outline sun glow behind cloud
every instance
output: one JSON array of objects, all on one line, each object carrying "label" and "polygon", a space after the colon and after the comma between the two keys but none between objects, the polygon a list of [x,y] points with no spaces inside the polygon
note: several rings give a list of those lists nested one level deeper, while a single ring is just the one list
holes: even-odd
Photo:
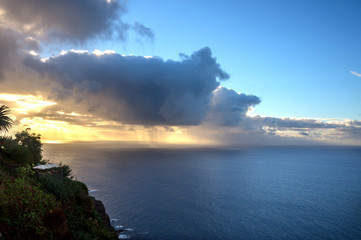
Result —
[{"label": "sun glow behind cloud", "polygon": [[99,51],[101,50],[96,49],[91,53],[98,56],[99,56],[107,54],[115,54],[115,51],[111,50]]},{"label": "sun glow behind cloud", "polygon": [[[3,93],[0,96],[0,100],[10,107],[13,119],[16,119],[16,126],[9,134],[13,134],[26,128],[31,128],[33,132],[41,134],[43,142],[52,143],[59,143],[75,141],[119,141],[168,144],[188,144],[217,145],[228,144],[222,136],[231,135],[236,135],[239,137],[233,142],[252,142],[248,137],[254,135],[258,135],[257,130],[228,127],[227,126],[217,127],[211,124],[202,124],[198,126],[151,126],[124,124],[120,122],[116,121],[107,120],[95,115],[73,111],[65,111],[55,102],[47,100],[40,95],[27,95]],[[252,125],[262,124],[261,130],[268,136],[298,139],[311,139],[316,141],[333,142],[353,144],[353,140],[344,140],[351,132],[359,131],[361,124],[352,120],[344,119],[319,119],[297,118],[280,118],[264,117],[256,115],[252,115],[252,108],[247,112],[248,120],[253,122]],[[256,138],[252,143],[256,144],[260,140]]]},{"label": "sun glow behind cloud", "polygon": [[31,128],[33,131],[42,134],[42,139],[46,142],[59,142],[57,143],[76,141],[125,141],[142,142],[157,143],[180,144],[185,144],[196,143],[196,140],[180,129],[176,127],[170,131],[168,129],[161,127],[153,127],[149,128],[142,126],[133,126],[125,125],[108,121],[93,122],[94,126],[91,126],[72,124],[66,121],[52,120],[45,119],[40,117],[30,118],[25,117],[20,120],[20,126]]},{"label": "sun glow behind cloud", "polygon": [[[50,101],[39,95],[27,95],[4,93],[0,93],[0,100],[11,108],[11,117],[16,120],[16,126],[11,130],[10,135],[27,128],[31,128],[33,132],[38,133],[42,135],[42,140],[47,143],[59,143],[75,141],[128,141],[162,143],[183,144],[188,144],[198,142],[189,134],[178,127],[153,127],[137,126],[122,124],[118,122],[105,120],[88,114],[83,114],[75,112],[67,112],[60,110],[49,110],[58,103]],[[43,113],[50,113],[53,111],[52,118],[40,117]],[[79,124],[71,122],[75,119],[79,119]]]},{"label": "sun glow behind cloud", "polygon": [[33,111],[39,112],[40,111],[44,108],[49,106],[56,105],[56,103],[51,101],[46,100],[41,96],[28,95],[12,94],[3,93],[1,94],[0,95],[0,100],[7,101],[5,102],[10,102],[12,106],[12,110],[16,111],[16,112],[24,114],[28,114],[28,112]]}]

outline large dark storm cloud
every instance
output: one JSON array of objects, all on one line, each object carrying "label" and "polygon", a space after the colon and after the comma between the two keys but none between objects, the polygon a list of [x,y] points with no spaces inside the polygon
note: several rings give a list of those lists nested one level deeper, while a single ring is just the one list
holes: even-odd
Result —
[{"label": "large dark storm cloud", "polygon": [[[159,58],[148,58],[133,56],[123,56],[119,54],[109,54],[99,55],[76,51],[53,57],[45,61],[29,55],[22,63],[51,80],[46,86],[51,87],[50,98],[54,98],[61,103],[77,103],[72,107],[81,109],[85,107],[88,111],[109,119],[131,124],[158,125],[197,125],[205,121],[224,126],[236,126],[244,119],[249,107],[259,103],[259,99],[254,96],[248,96],[223,88],[216,90],[219,86],[219,81],[230,78],[223,70],[212,55],[210,48],[204,48],[189,56],[183,55],[181,61],[163,60]],[[46,0],[1,0],[0,7],[2,14],[0,20],[0,29],[7,26],[18,36],[14,37],[5,32],[0,30],[0,78],[4,69],[9,70],[8,62],[13,62],[12,55],[22,52],[16,60],[19,64],[21,57],[29,51],[41,52],[41,48],[48,45],[60,43],[81,44],[91,39],[100,37],[111,38],[117,37],[123,39],[128,29],[135,31],[139,36],[153,39],[154,34],[151,29],[138,22],[131,25],[123,22],[121,18],[126,12],[126,1],[108,0]]]},{"label": "large dark storm cloud", "polygon": [[[134,56],[124,56],[117,54],[96,55],[85,52],[71,52],[43,61],[30,57],[25,60],[25,64],[42,74],[59,83],[61,87],[54,89],[53,96],[59,101],[70,98],[75,99],[80,104],[86,103],[89,112],[100,114],[106,118],[130,124],[159,125],[196,125],[201,123],[213,108],[220,112],[218,105],[232,104],[228,109],[231,113],[224,110],[221,114],[230,114],[232,123],[238,120],[235,114],[243,114],[249,106],[259,103],[259,99],[254,96],[239,95],[234,92],[223,89],[216,98],[218,102],[210,104],[216,90],[219,85],[219,81],[229,78],[228,74],[223,71],[212,54],[210,48],[204,48],[189,56],[183,55],[182,61],[165,61],[160,58],[149,58]],[[229,97],[223,96],[230,93]]]},{"label": "large dark storm cloud", "polygon": [[3,79],[4,75],[4,71],[8,69],[11,65],[11,63],[15,60],[17,53],[18,49],[18,45],[16,37],[14,32],[8,29],[0,28],[0,80]]},{"label": "large dark storm cloud", "polygon": [[83,42],[89,38],[102,36],[107,38],[112,37],[124,38],[124,34],[129,26],[121,20],[122,15],[126,12],[126,7],[124,1],[90,0],[35,0],[0,0],[0,9],[3,9],[5,22],[21,31],[32,36],[42,37],[48,40],[55,39],[76,42]]}]

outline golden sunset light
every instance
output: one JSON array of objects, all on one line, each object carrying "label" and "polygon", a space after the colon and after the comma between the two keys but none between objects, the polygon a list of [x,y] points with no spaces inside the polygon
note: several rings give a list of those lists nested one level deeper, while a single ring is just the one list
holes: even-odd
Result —
[{"label": "golden sunset light", "polygon": [[9,106],[13,106],[13,110],[17,112],[18,113],[26,114],[31,111],[34,112],[38,112],[42,111],[45,107],[51,106],[57,104],[54,102],[50,101],[46,101],[42,96],[26,95],[12,94],[0,93],[0,101],[4,101],[9,102]]},{"label": "golden sunset light", "polygon": [[[198,141],[184,130],[175,126],[170,128],[154,127],[146,127],[122,124],[112,121],[108,121],[95,118],[91,115],[84,115],[74,112],[68,113],[58,110],[52,120],[41,117],[28,117],[29,113],[42,111],[47,112],[46,107],[55,105],[56,103],[48,101],[44,101],[41,97],[16,95],[7,95],[3,94],[0,97],[7,97],[7,100],[16,104],[20,108],[14,107],[12,113],[18,124],[10,133],[14,133],[23,129],[28,128],[37,133],[41,134],[42,138],[45,143],[58,143],[76,141],[121,141],[178,144],[186,144],[195,143]],[[80,124],[71,124],[75,118],[79,119]]]}]

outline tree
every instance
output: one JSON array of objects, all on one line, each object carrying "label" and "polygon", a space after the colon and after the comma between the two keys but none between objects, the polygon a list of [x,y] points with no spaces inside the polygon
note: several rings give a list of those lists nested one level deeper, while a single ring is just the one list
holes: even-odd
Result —
[{"label": "tree", "polygon": [[27,127],[27,129],[17,133],[15,135],[17,143],[25,147],[31,152],[33,156],[33,160],[35,164],[39,163],[42,159],[42,144],[40,140],[41,139],[41,135],[40,134],[30,133],[31,129]]},{"label": "tree", "polygon": [[0,131],[8,132],[11,127],[13,126],[14,122],[9,116],[10,110],[7,106],[3,105],[0,108]]}]

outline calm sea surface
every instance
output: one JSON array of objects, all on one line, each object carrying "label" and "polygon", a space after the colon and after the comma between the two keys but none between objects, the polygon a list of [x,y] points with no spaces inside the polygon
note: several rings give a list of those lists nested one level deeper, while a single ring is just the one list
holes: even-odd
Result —
[{"label": "calm sea surface", "polygon": [[111,218],[118,219],[111,224],[127,229],[120,237],[134,239],[356,239],[361,239],[361,147],[270,147],[246,148],[238,150],[212,149],[165,149],[126,147],[114,144],[78,144],[59,144],[45,145],[44,157],[54,163],[62,162],[70,165],[77,179],[87,184],[89,189],[99,190],[91,194],[103,202]]}]

